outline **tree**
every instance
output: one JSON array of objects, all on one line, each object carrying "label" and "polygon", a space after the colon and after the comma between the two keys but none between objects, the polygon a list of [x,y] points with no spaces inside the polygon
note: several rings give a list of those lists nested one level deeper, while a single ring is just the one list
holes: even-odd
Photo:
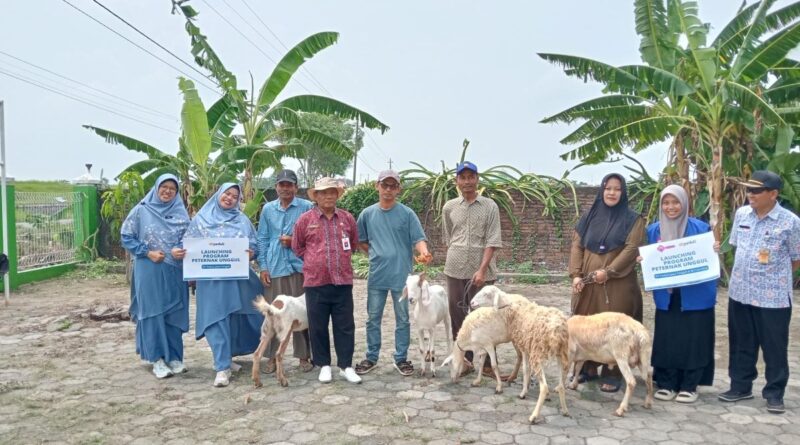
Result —
[{"label": "tree", "polygon": [[[538,54],[546,60],[563,67],[567,75],[603,84],[603,95],[579,104],[544,119],[544,123],[582,121],[581,125],[560,142],[580,145],[561,156],[565,159],[579,159],[587,163],[600,163],[630,148],[635,153],[664,141],[670,141],[671,160],[664,172],[686,188],[699,212],[710,211],[711,224],[719,240],[726,219],[725,196],[737,191],[736,181],[749,174],[750,165],[766,164],[773,155],[789,153],[789,147],[796,143],[800,90],[800,64],[786,57],[800,42],[800,1],[772,12],[773,0],[766,0],[742,7],[711,43],[707,44],[709,25],[699,20],[697,1],[666,0],[635,0],[636,31],[640,36],[640,54],[645,65],[613,66],[587,58],[555,54]],[[740,189],[727,201],[731,209],[743,200]]]},{"label": "tree", "polygon": [[345,158],[324,148],[311,144],[305,146],[306,155],[301,161],[300,175],[306,186],[312,185],[317,178],[325,176],[339,176],[345,173],[355,155],[353,136],[355,132],[354,126],[347,123],[341,118],[317,113],[301,113],[300,118],[301,124],[305,127],[325,134],[339,141],[351,151],[351,158]]}]

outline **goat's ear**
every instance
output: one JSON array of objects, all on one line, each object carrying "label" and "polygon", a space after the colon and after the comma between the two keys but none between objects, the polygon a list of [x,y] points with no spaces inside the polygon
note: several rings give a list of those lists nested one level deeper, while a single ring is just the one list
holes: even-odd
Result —
[{"label": "goat's ear", "polygon": [[500,305],[500,293],[499,289],[495,289],[493,303],[493,305],[495,309],[499,309]]},{"label": "goat's ear", "polygon": [[400,300],[407,299],[408,297],[408,288],[404,286]]},{"label": "goat's ear", "polygon": [[421,272],[419,278],[419,284],[421,288],[423,283],[423,282],[427,280],[427,276],[426,272]]}]

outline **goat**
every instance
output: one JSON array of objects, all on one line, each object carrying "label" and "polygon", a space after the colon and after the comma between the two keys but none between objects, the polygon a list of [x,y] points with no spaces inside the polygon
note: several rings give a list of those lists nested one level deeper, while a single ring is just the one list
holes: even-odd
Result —
[{"label": "goat", "polygon": [[305,294],[298,297],[293,297],[285,295],[280,295],[275,298],[272,304],[268,303],[260,294],[253,302],[254,306],[266,316],[261,328],[261,338],[257,349],[254,354],[253,359],[252,377],[255,387],[261,387],[260,372],[260,361],[271,340],[276,337],[280,340],[280,345],[275,355],[276,365],[276,376],[282,387],[288,386],[288,380],[284,373],[283,364],[283,356],[293,332],[302,331],[308,328]]},{"label": "goat", "polygon": [[589,360],[618,367],[626,382],[626,389],[622,402],[614,414],[618,416],[623,416],[628,407],[630,397],[636,385],[636,381],[631,369],[638,367],[647,387],[647,393],[643,407],[648,409],[652,406],[653,392],[652,369],[650,365],[652,348],[652,342],[648,331],[642,324],[625,314],[614,312],[604,312],[587,316],[573,315],[567,322],[569,333],[569,356],[570,364],[573,369],[573,379],[569,389],[576,389],[578,385],[578,373],[585,361]]},{"label": "goat", "polygon": [[566,316],[558,309],[538,305],[532,302],[523,302],[524,297],[507,294],[495,286],[486,286],[476,294],[471,303],[474,306],[490,306],[494,309],[484,308],[499,314],[504,321],[510,333],[512,342],[523,354],[523,388],[520,398],[524,398],[529,388],[531,371],[537,376],[539,384],[539,397],[529,420],[533,424],[540,422],[539,414],[548,392],[547,382],[542,365],[549,359],[554,358],[560,363],[560,382],[556,389],[559,395],[562,415],[568,416],[565,391],[569,364],[568,353],[569,340]]},{"label": "goat", "polygon": [[[440,323],[444,323],[449,352],[452,348],[451,325],[448,304],[448,298],[445,289],[439,285],[431,285],[426,278],[426,273],[418,275],[410,275],[407,279],[402,298],[408,298],[409,303],[415,306],[412,315],[419,339],[419,349],[422,359],[422,365],[419,371],[419,376],[424,376],[429,365],[432,376],[435,376],[434,335],[435,327]],[[425,333],[428,333],[428,345],[425,345]]]}]

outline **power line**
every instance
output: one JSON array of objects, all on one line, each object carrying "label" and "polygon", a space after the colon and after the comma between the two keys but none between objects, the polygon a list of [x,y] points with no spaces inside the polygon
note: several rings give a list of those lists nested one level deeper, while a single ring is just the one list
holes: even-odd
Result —
[{"label": "power line", "polygon": [[82,14],[133,45],[170,67],[196,82],[200,85],[218,94],[220,94],[215,87],[211,87],[203,82],[196,79],[184,71],[146,49],[107,25],[66,0],[61,1],[65,3]]},{"label": "power line", "polygon": [[[137,112],[143,112],[154,116],[177,121],[174,116],[161,112],[157,110],[124,98],[114,94],[91,86],[85,83],[58,73],[0,50],[0,54],[4,55],[17,61],[73,83],[87,89],[95,91],[109,97],[105,97],[98,94],[94,94],[89,92],[82,92],[102,100],[108,100],[119,105],[126,105],[138,108]],[[72,86],[64,82],[60,82],[52,79],[48,79],[40,73],[20,67],[15,67],[16,69],[24,71],[34,75],[42,77],[49,81],[71,88]],[[116,99],[116,101],[108,98]]]},{"label": "power line", "polygon": [[68,94],[36,81],[22,77],[10,72],[0,69],[0,74],[16,79],[20,81],[64,97],[84,104],[124,118],[135,121],[148,126],[160,129],[173,134],[179,134],[175,131],[147,121],[125,114],[125,113],[91,101]]}]

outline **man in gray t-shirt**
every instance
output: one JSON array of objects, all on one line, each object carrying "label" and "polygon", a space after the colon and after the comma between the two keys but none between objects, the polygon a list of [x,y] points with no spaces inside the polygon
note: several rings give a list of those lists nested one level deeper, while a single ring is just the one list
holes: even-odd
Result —
[{"label": "man in gray t-shirt", "polygon": [[366,359],[356,366],[356,373],[365,374],[374,369],[378,360],[381,342],[381,323],[387,296],[391,292],[396,320],[394,365],[400,374],[407,376],[413,374],[413,366],[407,359],[407,353],[410,341],[410,329],[407,299],[400,300],[407,277],[412,270],[412,249],[416,248],[422,258],[430,258],[425,235],[417,215],[410,208],[396,201],[401,189],[399,176],[393,169],[380,172],[376,186],[380,197],[379,202],[365,209],[358,217],[359,248],[369,255],[370,268],[368,282],[367,313],[367,348]]}]

